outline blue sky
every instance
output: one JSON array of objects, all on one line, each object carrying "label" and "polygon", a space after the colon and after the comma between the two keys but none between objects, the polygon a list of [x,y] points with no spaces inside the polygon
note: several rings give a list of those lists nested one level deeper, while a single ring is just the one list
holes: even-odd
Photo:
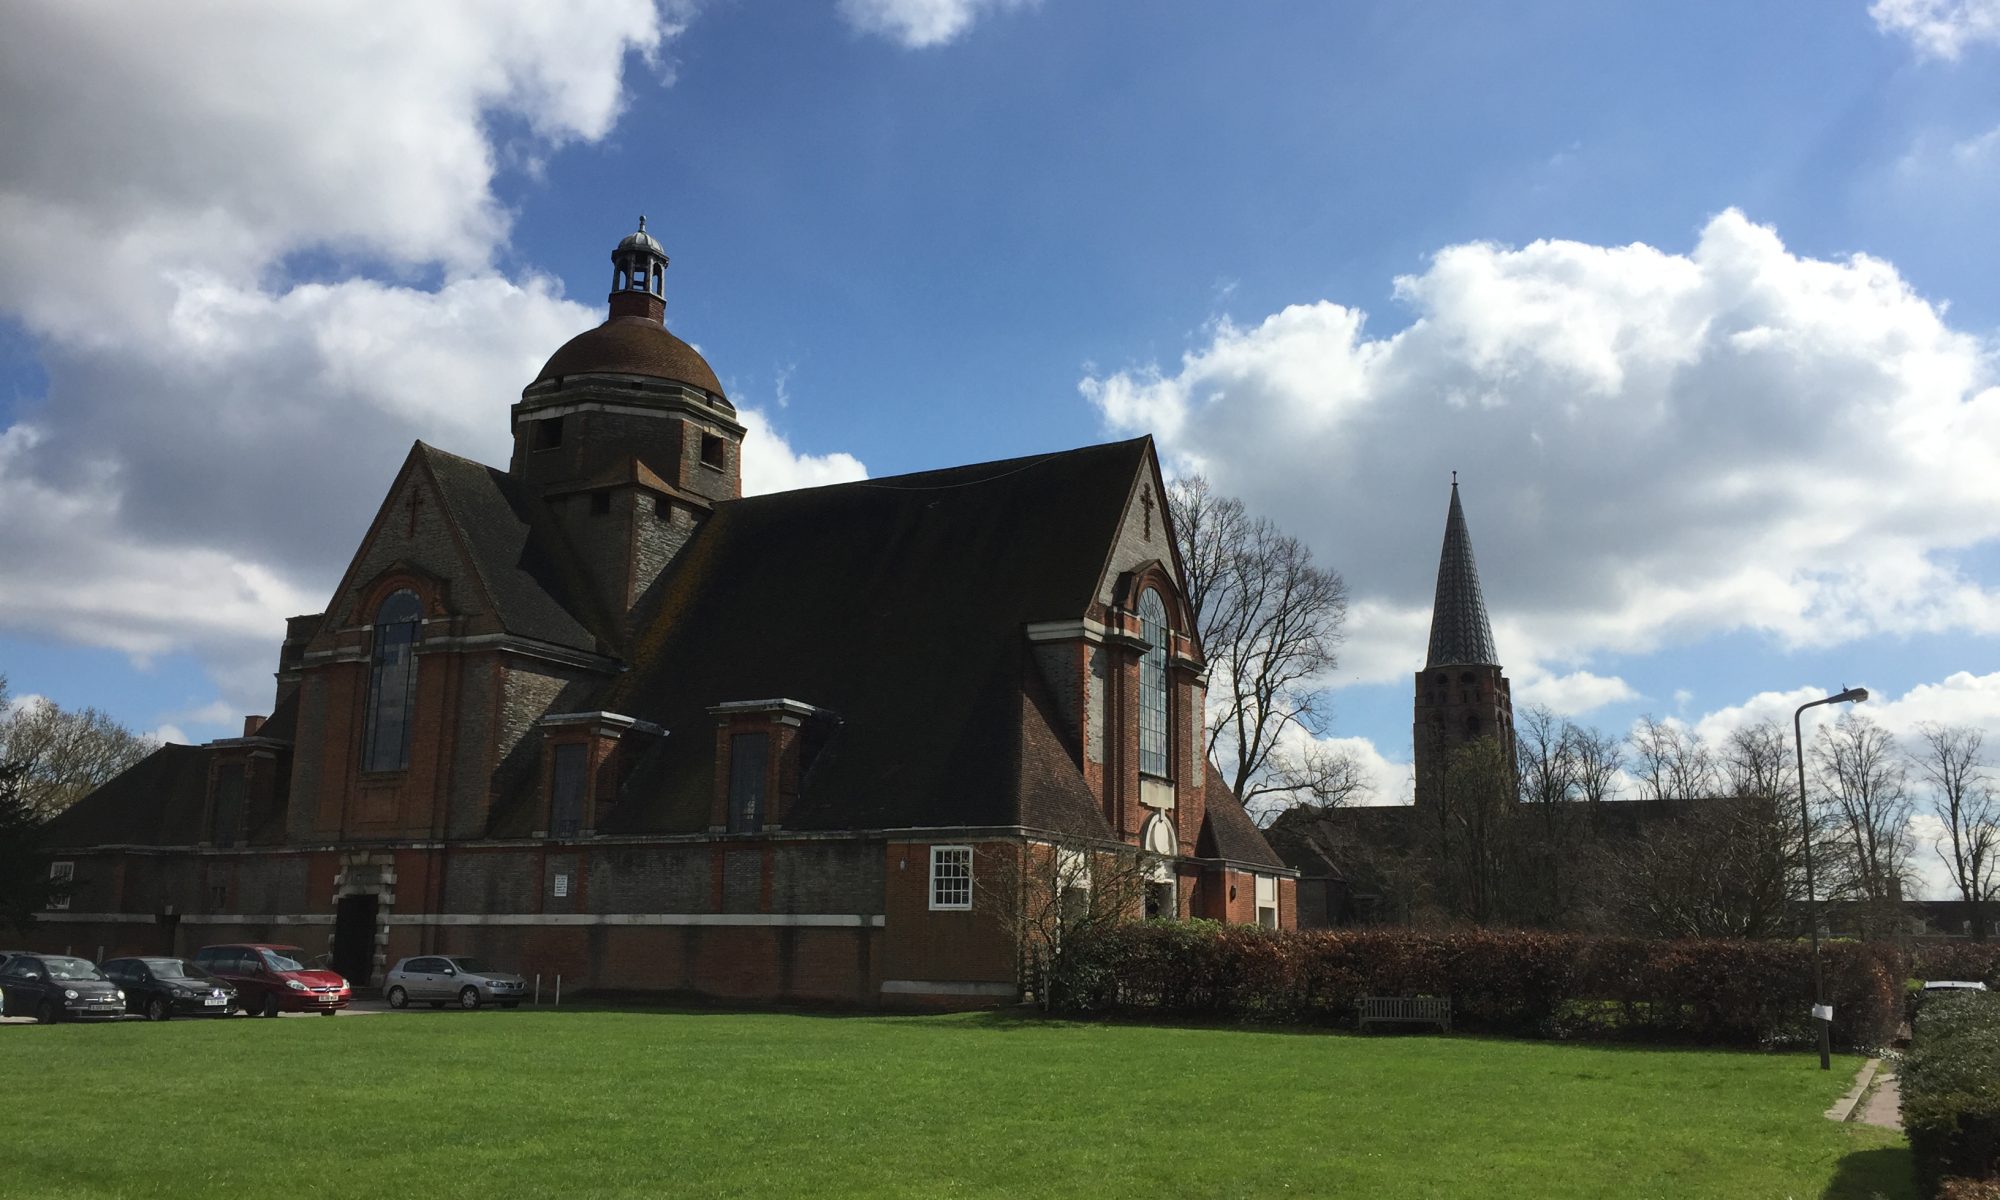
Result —
[{"label": "blue sky", "polygon": [[[0,15],[0,401],[1,667],[13,687],[199,741],[264,708],[283,615],[317,609],[412,438],[500,462],[509,403],[555,344],[599,318],[611,246],[643,211],[671,254],[668,324],[702,349],[755,425],[762,487],[919,469],[1154,432],[1171,469],[1199,469],[1308,540],[1356,594],[1333,732],[1367,750],[1389,792],[1408,753],[1408,675],[1418,664],[1450,469],[1459,469],[1501,649],[1519,693],[1613,730],[1650,711],[1709,729],[1788,710],[1795,694],[1865,682],[1891,728],[1956,719],[2000,731],[2000,394],[1992,390],[2000,310],[2000,6],[1993,0],[1824,0],[1763,4],[1085,4],[1070,0],[836,0],[783,4],[600,1],[546,13],[529,4],[301,16],[199,4],[174,21],[77,6]],[[91,69],[122,85],[86,98],[61,82]]]}]

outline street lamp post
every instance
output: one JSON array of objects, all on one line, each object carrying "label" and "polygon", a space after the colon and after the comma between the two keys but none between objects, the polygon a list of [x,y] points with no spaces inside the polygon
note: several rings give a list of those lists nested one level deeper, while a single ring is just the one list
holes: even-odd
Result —
[{"label": "street lamp post", "polygon": [[1794,722],[1802,832],[1802,844],[1808,893],[1808,918],[1811,939],[1815,1017],[1819,1024],[1818,1039],[1821,1069],[1830,1071],[1830,1013],[1826,1006],[1819,934],[1819,921],[1812,855],[1811,825],[1807,801],[1801,723],[1802,713],[1812,707],[1830,704],[1865,701],[1869,696],[1865,688],[1849,688],[1840,693],[1802,705],[1795,711]]}]

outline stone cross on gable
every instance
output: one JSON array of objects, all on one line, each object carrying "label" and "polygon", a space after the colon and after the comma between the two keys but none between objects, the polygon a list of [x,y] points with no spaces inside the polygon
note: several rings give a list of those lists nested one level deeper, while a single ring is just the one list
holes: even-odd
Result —
[{"label": "stone cross on gable", "polygon": [[1152,536],[1151,519],[1155,502],[1149,484],[1142,489],[1140,502],[1143,512],[1143,531],[1145,540],[1150,541]]}]

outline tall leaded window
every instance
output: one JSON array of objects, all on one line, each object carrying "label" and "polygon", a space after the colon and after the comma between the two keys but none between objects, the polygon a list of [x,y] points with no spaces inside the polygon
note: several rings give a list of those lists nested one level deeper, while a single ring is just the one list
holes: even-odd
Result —
[{"label": "tall leaded window", "polygon": [[420,631],[421,606],[416,594],[406,590],[393,593],[382,604],[376,614],[363,765],[363,771],[395,771],[407,768],[417,672],[414,648]]},{"label": "tall leaded window", "polygon": [[582,830],[587,748],[583,743],[558,743],[554,748],[551,784],[551,832],[557,836],[574,836]]},{"label": "tall leaded window", "polygon": [[1139,764],[1141,772],[1160,777],[1168,776],[1167,653],[1168,631],[1165,606],[1158,592],[1148,589],[1141,594],[1138,610],[1141,624],[1141,636],[1150,644],[1140,663],[1139,696]]},{"label": "tall leaded window", "polygon": [[729,782],[728,827],[729,832],[756,832],[763,828],[765,817],[767,771],[769,759],[769,734],[762,732],[735,734],[731,738]]}]

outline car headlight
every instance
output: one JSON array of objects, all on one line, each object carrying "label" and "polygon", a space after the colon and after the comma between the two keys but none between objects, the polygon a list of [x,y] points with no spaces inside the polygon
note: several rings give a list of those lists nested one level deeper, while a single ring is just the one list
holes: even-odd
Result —
[{"label": "car headlight", "polygon": [[79,993],[73,989],[66,989],[64,993],[66,999],[73,1000],[78,999]]},{"label": "car headlight", "polygon": [[307,990],[307,986],[296,980],[292,979],[286,981],[289,988],[296,991],[303,991]]},{"label": "car headlight", "polygon": [[121,1001],[126,1000],[126,993],[121,990],[116,990],[116,998]]}]

